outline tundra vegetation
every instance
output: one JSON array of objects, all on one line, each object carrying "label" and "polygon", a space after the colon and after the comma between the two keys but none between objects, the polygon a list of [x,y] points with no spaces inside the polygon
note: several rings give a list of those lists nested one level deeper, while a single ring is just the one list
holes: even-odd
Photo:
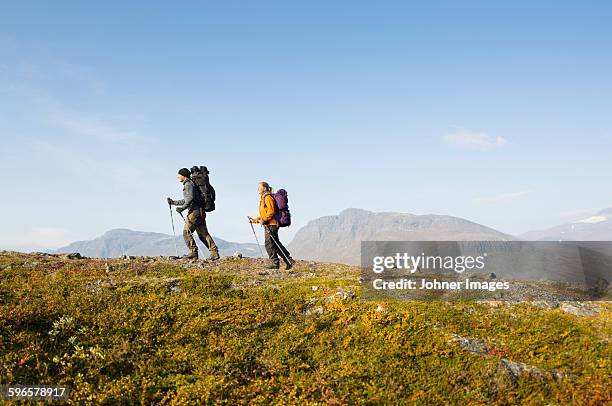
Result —
[{"label": "tundra vegetation", "polygon": [[157,258],[95,259],[5,252],[0,253],[0,385],[15,384],[69,385],[71,390],[69,403],[116,404],[391,404],[608,404],[612,401],[612,354],[610,341],[612,306],[606,300],[589,304],[586,313],[563,311],[583,305],[550,308],[534,302],[480,302],[472,299],[455,301],[365,297],[356,267],[300,261],[292,274],[264,270],[264,261],[245,258],[226,258],[213,264]]}]

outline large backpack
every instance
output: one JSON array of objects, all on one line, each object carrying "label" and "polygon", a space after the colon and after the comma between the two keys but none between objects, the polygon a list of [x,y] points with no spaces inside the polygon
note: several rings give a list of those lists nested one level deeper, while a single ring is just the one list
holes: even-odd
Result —
[{"label": "large backpack", "polygon": [[281,227],[286,227],[291,225],[291,216],[288,204],[288,197],[286,189],[280,189],[273,195],[276,207],[276,212],[275,217],[280,228]]},{"label": "large backpack", "polygon": [[191,179],[197,187],[201,201],[201,205],[205,212],[211,212],[215,210],[215,204],[216,194],[215,190],[209,181],[209,172],[206,166],[195,166],[191,168]]}]

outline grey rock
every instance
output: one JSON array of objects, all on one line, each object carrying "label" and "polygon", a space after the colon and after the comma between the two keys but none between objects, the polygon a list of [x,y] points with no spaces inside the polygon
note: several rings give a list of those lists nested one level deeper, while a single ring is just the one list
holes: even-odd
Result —
[{"label": "grey rock", "polygon": [[326,298],[326,303],[328,303],[333,302],[333,301],[338,299],[343,301],[355,299],[356,298],[355,293],[351,290],[340,290],[335,293],[335,294],[331,295]]},{"label": "grey rock", "polygon": [[324,313],[324,307],[322,306],[311,306],[313,307],[309,307],[305,310],[304,315],[308,316],[313,315],[320,315]]},{"label": "grey rock", "polygon": [[514,362],[504,358],[502,358],[501,363],[506,369],[511,379],[516,382],[520,375],[525,374],[538,379],[544,379],[549,378],[549,374],[534,366],[519,362]]},{"label": "grey rock", "polygon": [[496,308],[506,306],[511,304],[510,302],[497,300],[477,300],[476,302],[480,304]]},{"label": "grey rock", "polygon": [[168,293],[173,294],[179,293],[183,290],[180,287],[180,279],[176,278],[175,279],[171,279],[166,282],[166,289]]},{"label": "grey rock", "polygon": [[481,355],[487,355],[489,350],[487,345],[483,341],[471,338],[464,337],[457,335],[453,334],[452,336],[454,341],[458,343],[465,348],[471,352]]},{"label": "grey rock", "polygon": [[593,316],[599,313],[600,310],[598,306],[587,302],[562,302],[559,306],[560,310],[566,313],[578,316]]},{"label": "grey rock", "polygon": [[102,281],[101,279],[97,279],[86,284],[85,288],[87,292],[97,293],[101,292],[103,290],[102,285]]},{"label": "grey rock", "polygon": [[456,342],[469,351],[478,355],[498,358],[501,366],[503,367],[513,382],[515,382],[523,373],[537,379],[546,379],[555,378],[560,379],[566,375],[558,371],[551,373],[545,371],[537,367],[525,363],[512,361],[505,358],[500,358],[489,354],[489,347],[483,341],[475,339],[452,334],[452,341]]},{"label": "grey rock", "polygon": [[532,305],[546,309],[554,309],[559,307],[559,302],[555,300],[536,300],[531,302]]}]

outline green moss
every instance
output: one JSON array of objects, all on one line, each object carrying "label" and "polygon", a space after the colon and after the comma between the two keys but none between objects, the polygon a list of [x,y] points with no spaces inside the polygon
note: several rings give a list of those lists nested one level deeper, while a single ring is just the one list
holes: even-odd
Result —
[{"label": "green moss", "polygon": [[[611,399],[610,305],[593,317],[579,317],[527,305],[490,307],[470,302],[415,301],[348,299],[333,297],[338,290],[362,294],[353,268],[332,265],[298,266],[296,275],[258,275],[256,262],[231,260],[203,269],[184,269],[171,263],[111,261],[114,271],[107,275],[104,261],[47,258],[34,267],[22,265],[32,258],[0,255],[0,262],[17,264],[0,272],[0,383],[70,384],[72,403],[177,403],[267,404],[271,402],[288,404],[450,404],[603,404]],[[499,357],[532,365],[546,371],[560,372],[559,379],[539,379],[525,375],[513,381],[500,366]],[[475,355],[451,340],[452,334],[479,339],[488,345],[490,356]]]}]

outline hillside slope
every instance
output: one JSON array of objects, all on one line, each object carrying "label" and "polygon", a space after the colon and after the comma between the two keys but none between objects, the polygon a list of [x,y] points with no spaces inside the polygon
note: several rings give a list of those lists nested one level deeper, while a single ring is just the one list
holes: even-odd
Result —
[{"label": "hillside slope", "polygon": [[342,211],[339,215],[322,217],[312,221],[298,231],[288,247],[293,256],[297,258],[352,264],[358,264],[360,260],[360,241],[479,241],[497,241],[514,240],[514,237],[464,219],[450,216],[434,215],[416,215],[404,213],[376,213],[358,209],[349,209]]},{"label": "hillside slope", "polygon": [[386,298],[366,299],[356,267],[300,261],[293,272],[266,272],[263,259],[229,258],[213,263],[158,258],[112,259],[69,259],[65,255],[0,253],[0,261],[0,385],[23,383],[70,385],[70,403],[117,404],[335,404],[603,404],[612,401],[611,357],[612,309],[609,303],[567,301],[562,291],[546,285],[534,285],[533,292],[548,291],[556,297],[545,302],[453,301],[409,301]]},{"label": "hillside slope", "polygon": [[542,230],[531,231],[520,235],[520,238],[529,241],[612,241],[612,207],[596,213],[589,217],[571,223],[565,224]]},{"label": "hillside slope", "polygon": [[[78,252],[87,257],[98,258],[106,258],[119,257],[124,255],[143,256],[176,255],[175,244],[180,256],[189,253],[180,232],[175,239],[170,235],[160,233],[137,231],[126,229],[113,229],[92,240],[74,242],[52,252],[59,253],[65,253]],[[258,244],[229,242],[217,237],[213,237],[219,249],[221,255],[226,256],[239,252],[246,256],[257,257],[261,256]],[[194,237],[201,251],[201,256],[207,256],[208,252],[199,240],[196,233]]]}]

